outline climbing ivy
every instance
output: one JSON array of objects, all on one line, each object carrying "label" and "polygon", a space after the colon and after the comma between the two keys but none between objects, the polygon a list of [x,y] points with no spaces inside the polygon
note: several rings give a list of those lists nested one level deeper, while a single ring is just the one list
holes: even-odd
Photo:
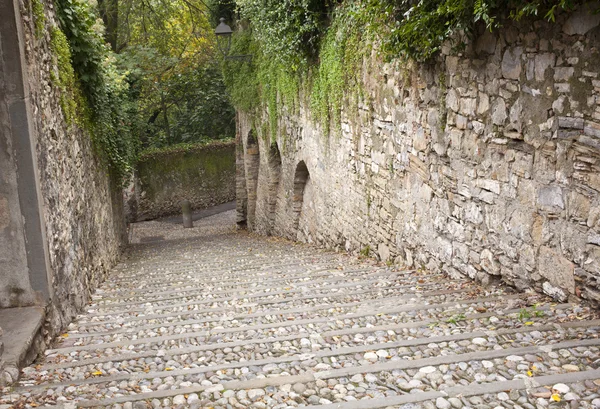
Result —
[{"label": "climbing ivy", "polygon": [[78,109],[77,98],[75,94],[79,89],[71,62],[71,53],[67,39],[63,32],[57,27],[53,27],[50,34],[51,40],[51,47],[56,61],[55,61],[58,71],[58,76],[52,71],[51,78],[54,85],[60,89],[60,103],[64,117],[68,125],[79,122],[78,114],[80,113]]},{"label": "climbing ivy", "polygon": [[35,34],[36,37],[41,37],[44,31],[46,20],[43,3],[39,0],[32,0],[31,5],[31,9],[33,16],[34,20]]},{"label": "climbing ivy", "polygon": [[445,43],[460,47],[465,36],[473,35],[477,25],[482,24],[492,31],[508,19],[518,20],[525,17],[534,17],[554,21],[557,13],[587,2],[579,0],[532,0],[525,2],[514,0],[431,0],[409,1],[385,0],[349,0],[331,1],[301,0],[236,0],[243,30],[235,35],[232,54],[254,54],[252,62],[227,61],[223,64],[225,80],[235,106],[245,111],[253,111],[260,107],[267,111],[271,139],[275,138],[282,101],[287,107],[295,107],[301,94],[306,95],[315,119],[321,123],[327,135],[332,128],[339,130],[342,107],[356,107],[362,93],[361,84],[362,65],[373,44],[383,60],[410,59],[422,62],[434,58]]},{"label": "climbing ivy", "polygon": [[132,133],[132,125],[128,118],[133,108],[127,96],[127,85],[122,76],[117,73],[112,55],[101,35],[102,30],[96,10],[90,3],[84,0],[56,0],[56,4],[60,27],[53,28],[51,34],[52,47],[56,55],[59,74],[55,84],[61,89],[61,107],[68,123],[75,123],[80,126],[84,126],[91,135],[95,146],[106,164],[112,176],[121,182],[130,170],[135,157],[136,143]]}]

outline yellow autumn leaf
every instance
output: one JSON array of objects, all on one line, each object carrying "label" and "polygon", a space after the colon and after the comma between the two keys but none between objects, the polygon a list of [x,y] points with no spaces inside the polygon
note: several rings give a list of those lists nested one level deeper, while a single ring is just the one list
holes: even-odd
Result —
[{"label": "yellow autumn leaf", "polygon": [[524,325],[529,326],[534,324],[534,322],[532,321],[528,321],[524,323],[526,324]]},{"label": "yellow autumn leaf", "polygon": [[534,376],[533,375],[532,371],[527,371],[527,375],[530,377]]},{"label": "yellow autumn leaf", "polygon": [[165,371],[173,371],[173,368],[169,367],[165,368]]},{"label": "yellow autumn leaf", "polygon": [[551,397],[552,400],[558,402],[562,401],[561,400],[561,398],[559,394],[552,394]]},{"label": "yellow autumn leaf", "polygon": [[68,338],[69,334],[68,336],[68,333],[64,333],[66,334],[62,334],[61,337],[66,338]]},{"label": "yellow autumn leaf", "polygon": [[96,371],[91,374],[95,376],[100,376],[104,374],[100,371]]},{"label": "yellow autumn leaf", "polygon": [[533,371],[537,371],[538,369],[536,365],[532,365],[531,368]]}]

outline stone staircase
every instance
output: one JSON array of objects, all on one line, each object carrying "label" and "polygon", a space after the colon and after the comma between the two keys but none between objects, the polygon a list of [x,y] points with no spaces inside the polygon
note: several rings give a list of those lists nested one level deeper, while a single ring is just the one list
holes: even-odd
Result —
[{"label": "stone staircase", "polygon": [[272,238],[234,232],[235,213],[228,212],[197,221],[197,228],[184,230],[174,224],[151,222],[136,225],[131,253],[97,292],[90,305],[34,366],[23,369],[19,383],[13,389],[5,389],[0,404],[17,408],[49,406],[61,407],[160,408],[407,408],[600,408],[600,322],[596,311],[582,305],[556,304],[541,295],[516,293],[505,287],[482,287],[467,279],[454,279],[421,271],[399,269]]}]

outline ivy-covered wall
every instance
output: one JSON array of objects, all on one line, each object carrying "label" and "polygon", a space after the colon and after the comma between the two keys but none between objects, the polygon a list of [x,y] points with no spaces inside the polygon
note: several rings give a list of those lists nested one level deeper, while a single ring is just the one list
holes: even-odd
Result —
[{"label": "ivy-covered wall", "polygon": [[[53,3],[39,0],[11,1],[2,2],[0,64],[0,158],[5,158],[0,177],[0,236],[10,230],[14,258],[21,256],[20,243],[24,240],[28,255],[21,257],[26,263],[18,264],[0,254],[0,307],[36,305],[44,309],[46,320],[41,337],[37,338],[30,356],[44,348],[44,339],[48,341],[66,327],[89,301],[91,294],[104,279],[109,269],[116,264],[126,241],[121,188],[109,158],[103,154],[101,146],[94,142],[93,130],[110,124],[98,123],[93,115],[87,115],[82,95],[78,95],[77,77],[73,69],[71,55],[72,48],[67,41],[56,14],[57,7]],[[36,211],[39,216],[37,235],[28,234],[33,219],[28,216]],[[36,264],[31,261],[32,245],[37,245],[36,255],[41,260]],[[36,280],[27,280],[35,274]],[[30,168],[23,166],[32,161]],[[16,187],[7,190],[6,185]]]},{"label": "ivy-covered wall", "polygon": [[235,200],[235,142],[216,142],[204,145],[193,145],[154,151],[142,155],[136,167],[135,197],[138,205],[131,206],[131,211],[136,212],[129,219],[141,221],[180,213],[182,200],[190,200],[193,209],[201,209]]},{"label": "ivy-covered wall", "polygon": [[244,159],[239,172],[249,205],[237,216],[253,230],[379,257],[382,261],[447,273],[453,277],[466,276],[486,282],[500,279],[520,289],[541,291],[561,300],[579,297],[600,303],[600,69],[600,16],[583,7],[555,15],[555,22],[536,17],[502,21],[502,27],[491,32],[481,24],[471,38],[460,37],[462,48],[448,40],[428,62],[384,57],[375,42],[349,72],[338,64],[353,37],[329,32],[321,45],[320,70],[308,81],[301,82],[295,97],[286,96],[287,87],[271,82],[277,90],[274,100],[264,97],[258,106],[239,104],[239,134]]}]

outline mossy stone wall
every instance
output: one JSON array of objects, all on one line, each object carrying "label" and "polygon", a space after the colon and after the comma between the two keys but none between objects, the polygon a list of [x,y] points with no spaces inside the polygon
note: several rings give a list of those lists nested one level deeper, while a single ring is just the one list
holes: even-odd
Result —
[{"label": "mossy stone wall", "polygon": [[137,210],[134,219],[141,221],[181,213],[181,202],[186,199],[190,201],[194,210],[201,209],[235,200],[235,142],[220,142],[207,145],[165,152],[157,152],[142,156],[136,168],[136,186]]}]

